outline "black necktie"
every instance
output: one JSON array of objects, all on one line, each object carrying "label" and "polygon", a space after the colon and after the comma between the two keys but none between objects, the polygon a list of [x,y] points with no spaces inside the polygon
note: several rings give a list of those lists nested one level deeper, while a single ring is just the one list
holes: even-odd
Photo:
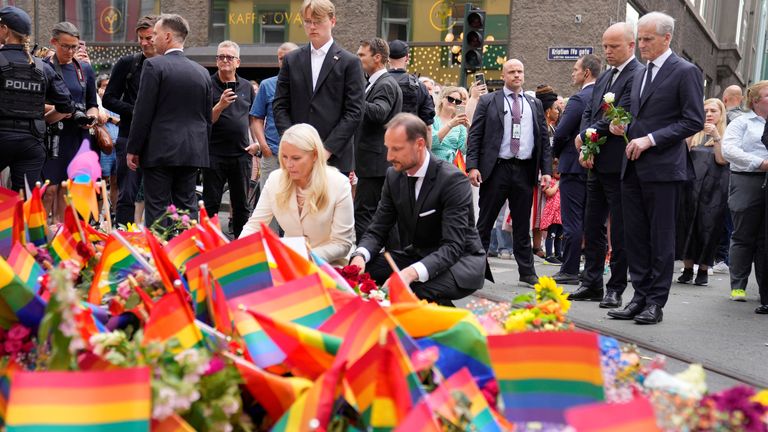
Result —
[{"label": "black necktie", "polygon": [[416,199],[416,195],[415,188],[418,177],[413,176],[409,176],[408,178],[409,188],[409,195],[412,207],[415,207]]},{"label": "black necktie", "polygon": [[611,88],[616,79],[617,75],[618,77],[619,69],[617,68],[612,68],[610,79],[607,86],[606,91]]},{"label": "black necktie", "polygon": [[647,74],[641,97],[646,95],[646,94],[649,90],[652,80],[652,72],[654,65],[652,62],[649,62],[647,68]]}]

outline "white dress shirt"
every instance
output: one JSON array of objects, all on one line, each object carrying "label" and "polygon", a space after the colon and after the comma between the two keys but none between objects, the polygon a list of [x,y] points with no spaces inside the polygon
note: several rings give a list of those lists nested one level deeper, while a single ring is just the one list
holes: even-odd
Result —
[{"label": "white dress shirt", "polygon": [[334,41],[332,37],[328,42],[318,49],[315,49],[310,43],[311,55],[311,68],[312,74],[313,92],[316,87],[320,72],[325,59],[328,52]]},{"label": "white dress shirt", "polygon": [[368,79],[368,84],[365,90],[366,95],[375,83],[383,74],[387,72],[387,68],[383,68],[373,73]]},{"label": "white dress shirt", "polygon": [[504,131],[498,157],[504,159],[510,159],[514,157],[524,160],[532,157],[534,145],[534,131],[535,123],[533,115],[533,109],[521,91],[518,95],[521,103],[521,131],[519,151],[517,155],[513,155],[511,151],[510,144],[512,133],[512,106],[513,100],[511,96],[513,92],[504,86],[503,91],[505,97],[503,123],[504,123]]},{"label": "white dress shirt", "polygon": [[[651,72],[651,82],[654,80],[658,72],[668,58],[672,55],[672,51],[668,48],[665,52],[658,57],[652,61],[648,62],[646,69],[651,62],[654,66]],[[645,72],[643,76],[643,81],[641,84],[641,89],[640,93],[641,97],[642,97],[647,77],[647,68]],[[652,134],[648,134],[648,138],[651,140],[652,146],[656,146],[655,140]]]},{"label": "white dress shirt", "polygon": [[768,157],[768,150],[761,140],[766,120],[752,111],[748,111],[730,122],[727,127],[722,140],[722,150],[723,156],[730,164],[731,172],[760,172],[760,166]]},{"label": "white dress shirt", "polygon": [[165,55],[166,55],[172,52],[177,51],[184,53],[183,52],[183,48],[171,48],[167,50],[166,50],[164,54]]},{"label": "white dress shirt", "polygon": [[631,55],[625,62],[620,65],[613,68],[611,69],[617,69],[618,71],[612,78],[612,80],[609,87],[613,85],[618,77],[624,69],[631,61],[635,59],[635,55]]},{"label": "white dress shirt", "polygon": [[[430,157],[430,152],[426,150],[426,156],[424,161],[417,171],[412,176],[405,173],[409,177],[418,177],[414,186],[414,197],[417,201],[429,165]],[[417,272],[418,276],[417,282],[426,282],[429,278],[429,274],[424,264],[420,261],[409,265]],[[370,251],[363,247],[358,247],[355,252],[362,255],[366,263],[370,261],[371,257]]]}]

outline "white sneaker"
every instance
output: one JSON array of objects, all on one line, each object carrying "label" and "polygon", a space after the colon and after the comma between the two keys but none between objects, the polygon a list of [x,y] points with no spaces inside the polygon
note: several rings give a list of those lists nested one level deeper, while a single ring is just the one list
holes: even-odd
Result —
[{"label": "white sneaker", "polygon": [[712,268],[712,269],[714,273],[725,274],[729,273],[729,269],[728,265],[724,262],[717,262]]}]

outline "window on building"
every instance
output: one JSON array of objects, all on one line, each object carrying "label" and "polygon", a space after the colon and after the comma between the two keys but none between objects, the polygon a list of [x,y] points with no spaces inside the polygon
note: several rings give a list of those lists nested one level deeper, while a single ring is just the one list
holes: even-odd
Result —
[{"label": "window on building", "polygon": [[407,1],[391,1],[384,0],[382,3],[381,18],[382,16],[382,38],[388,41],[398,39],[406,41],[410,39],[410,6]]},{"label": "window on building", "polygon": [[14,0],[0,0],[0,7],[10,6],[14,6]]},{"label": "window on building", "polygon": [[626,15],[625,22],[632,25],[636,30],[637,26],[637,23],[639,19],[640,15],[638,9],[634,7],[629,1],[626,6]]},{"label": "window on building", "polygon": [[706,22],[707,18],[706,10],[707,6],[707,1],[705,0],[699,0],[699,14]]},{"label": "window on building", "polygon": [[64,20],[71,22],[77,27],[81,34],[81,39],[88,42],[135,42],[134,26],[138,19],[145,15],[159,12],[159,0],[110,0],[103,2],[95,2],[88,0],[62,0]]},{"label": "window on building", "polygon": [[744,6],[745,4],[744,0],[739,0],[739,5],[737,14],[737,18],[735,38],[735,42],[740,48],[742,45],[742,29],[744,18],[743,14],[744,10]]}]

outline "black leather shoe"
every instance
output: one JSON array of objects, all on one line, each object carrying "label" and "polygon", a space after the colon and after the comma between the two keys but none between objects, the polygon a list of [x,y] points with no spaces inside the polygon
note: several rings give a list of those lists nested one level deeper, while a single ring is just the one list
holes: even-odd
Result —
[{"label": "black leather shoe", "polygon": [[527,275],[525,276],[521,276],[520,279],[519,285],[525,287],[534,288],[535,284],[539,283],[538,282],[538,276],[534,275]]},{"label": "black leather shoe", "polygon": [[571,274],[562,272],[558,272],[552,276],[555,282],[559,284],[574,285],[579,285],[580,282],[577,274]]},{"label": "black leather shoe", "polygon": [[595,289],[582,285],[575,291],[569,294],[568,299],[574,301],[598,301],[602,300],[603,296],[603,288]]},{"label": "black leather shoe", "polygon": [[615,291],[607,290],[602,300],[599,305],[600,308],[617,308],[622,305],[622,301],[621,294]]},{"label": "black leather shoe", "polygon": [[707,286],[708,284],[708,271],[706,270],[699,270],[694,281],[694,285],[701,286]]},{"label": "black leather shoe", "polygon": [[620,310],[616,309],[611,310],[607,312],[607,315],[613,318],[623,320],[628,320],[632,319],[641,312],[643,311],[644,307],[642,304],[635,302],[630,302],[625,308]]},{"label": "black leather shoe", "polygon": [[758,314],[768,314],[768,305],[761,305],[755,309],[755,313]]},{"label": "black leather shoe", "polygon": [[656,324],[661,322],[663,318],[663,314],[662,307],[655,304],[651,304],[646,307],[641,313],[637,314],[634,318],[635,322],[639,324]]},{"label": "black leather shoe", "polygon": [[683,284],[689,284],[692,282],[693,278],[693,269],[691,268],[684,268],[682,275],[677,279],[677,282]]}]

